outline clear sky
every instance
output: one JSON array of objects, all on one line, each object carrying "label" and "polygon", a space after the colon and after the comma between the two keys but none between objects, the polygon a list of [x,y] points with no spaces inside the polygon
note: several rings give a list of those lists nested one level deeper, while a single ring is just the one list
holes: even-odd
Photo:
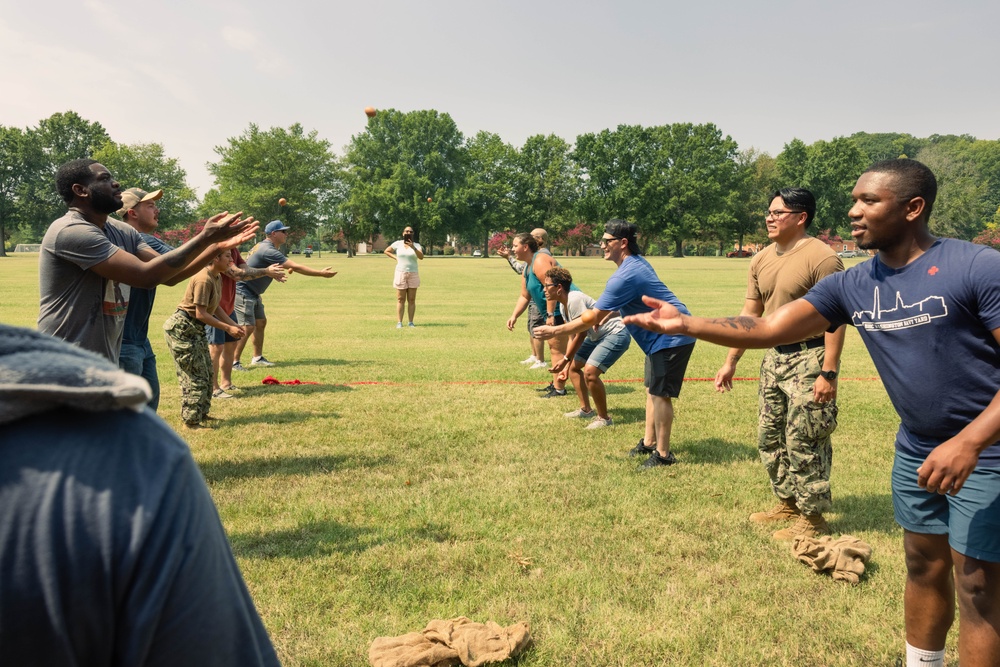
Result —
[{"label": "clear sky", "polygon": [[704,0],[700,2],[556,0],[427,0],[307,1],[297,0],[0,0],[0,125],[28,127],[54,113],[71,110],[102,124],[117,143],[162,143],[169,156],[178,158],[200,196],[213,184],[204,164],[217,158],[214,149],[255,123],[263,128],[300,123],[331,143],[338,153],[365,125],[364,107],[436,110],[450,114],[466,137],[484,129],[519,147],[530,135],[554,133],[573,143],[577,135],[627,124],[714,123],[743,148],[754,147],[776,155],[795,136],[809,143],[859,131],[973,135],[982,139],[1000,139],[1000,4],[997,0],[937,1]]}]

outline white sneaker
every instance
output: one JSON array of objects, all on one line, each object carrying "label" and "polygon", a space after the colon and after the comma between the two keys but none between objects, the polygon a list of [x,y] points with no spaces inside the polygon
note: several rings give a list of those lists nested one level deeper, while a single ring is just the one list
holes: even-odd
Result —
[{"label": "white sneaker", "polygon": [[613,422],[611,418],[605,419],[597,416],[584,428],[588,429],[596,429],[605,427],[613,425]]},{"label": "white sneaker", "polygon": [[398,322],[395,328],[398,329],[402,329],[403,327],[402,322]]},{"label": "white sneaker", "polygon": [[536,361],[528,368],[533,369],[543,369],[548,367],[547,362],[541,361]]},{"label": "white sneaker", "polygon": [[272,362],[271,362],[261,355],[260,357],[253,357],[251,361],[251,366],[271,367],[276,365]]},{"label": "white sneaker", "polygon": [[525,365],[530,365],[536,363],[538,360],[536,356],[535,355],[531,355],[526,359],[519,362],[520,364]]},{"label": "white sneaker", "polygon": [[586,411],[581,408],[570,412],[564,413],[564,417],[569,418],[593,418],[596,414],[594,410]]}]

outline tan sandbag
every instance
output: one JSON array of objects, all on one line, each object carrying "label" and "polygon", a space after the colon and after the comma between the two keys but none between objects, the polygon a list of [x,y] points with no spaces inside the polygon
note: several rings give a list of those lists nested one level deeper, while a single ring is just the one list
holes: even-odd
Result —
[{"label": "tan sandbag", "polygon": [[792,544],[792,551],[798,560],[808,565],[816,572],[829,572],[834,580],[843,581],[854,584],[858,583],[872,554],[871,547],[859,539],[852,536],[844,536],[837,538],[826,536],[815,538],[804,536],[796,536]]},{"label": "tan sandbag", "polygon": [[396,637],[379,637],[374,640],[369,650],[369,661],[372,667],[454,667],[460,664],[457,651],[441,643],[435,642],[418,631]]},{"label": "tan sandbag", "polygon": [[397,637],[382,637],[375,639],[369,650],[369,661],[372,667],[453,667],[460,664],[469,667],[480,667],[491,662],[500,662],[517,655],[531,643],[528,623],[520,622],[505,628],[491,621],[485,624],[474,622],[464,616],[449,620],[432,620],[421,633],[414,632]]}]

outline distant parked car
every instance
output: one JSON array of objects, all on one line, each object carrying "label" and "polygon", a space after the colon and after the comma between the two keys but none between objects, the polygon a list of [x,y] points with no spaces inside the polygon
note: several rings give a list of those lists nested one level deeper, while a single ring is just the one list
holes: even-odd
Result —
[{"label": "distant parked car", "polygon": [[473,257],[481,257],[482,255],[482,253],[479,249],[475,250],[474,251],[472,254]]},{"label": "distant parked car", "polygon": [[742,249],[740,250],[732,251],[727,253],[726,256],[728,258],[745,258],[753,256],[753,252],[747,249]]},{"label": "distant parked car", "polygon": [[844,250],[837,253],[839,257],[844,258],[851,258],[861,256],[860,252],[852,250]]}]

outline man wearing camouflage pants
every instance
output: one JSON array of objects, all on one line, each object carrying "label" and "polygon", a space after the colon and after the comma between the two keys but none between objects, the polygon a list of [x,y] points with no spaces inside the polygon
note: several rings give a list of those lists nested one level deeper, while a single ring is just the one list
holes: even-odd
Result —
[{"label": "man wearing camouflage pants", "polygon": [[[766,352],[760,368],[758,446],[760,455],[779,503],[772,509],[751,514],[751,522],[765,524],[790,521],[795,523],[774,533],[774,539],[790,540],[799,535],[814,537],[831,532],[822,514],[831,508],[830,476],[832,457],[831,435],[837,424],[837,375],[845,332],[843,325],[834,333],[827,333],[802,342],[774,347]],[[759,317],[803,296],[809,289],[827,275],[843,270],[843,263],[828,245],[806,233],[815,213],[815,199],[809,191],[801,188],[786,188],[774,193],[765,217],[768,237],[774,242],[751,259],[746,300],[741,315]],[[737,363],[744,353],[744,349],[732,348],[715,378],[716,391],[724,392],[731,389]]]}]

